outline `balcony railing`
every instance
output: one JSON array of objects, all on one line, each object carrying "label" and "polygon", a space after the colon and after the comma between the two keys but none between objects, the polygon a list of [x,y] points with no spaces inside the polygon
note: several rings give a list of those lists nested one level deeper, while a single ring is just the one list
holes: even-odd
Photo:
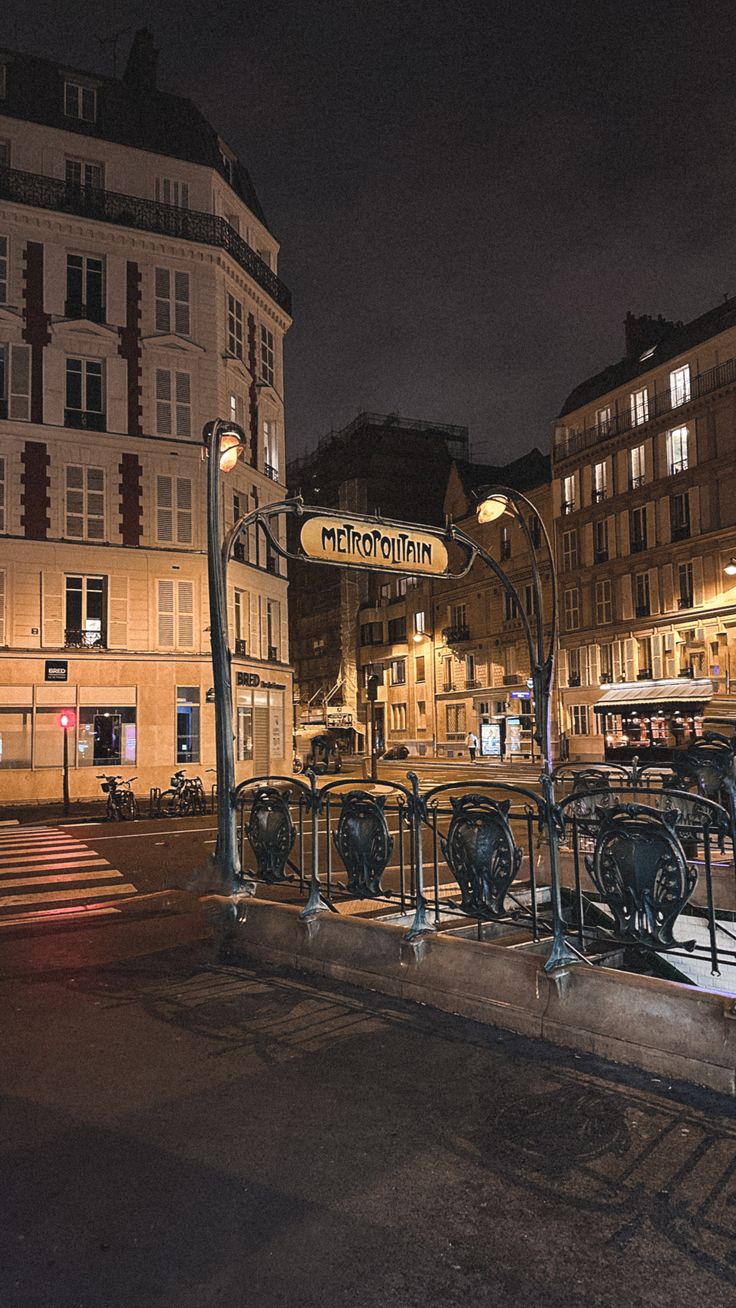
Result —
[{"label": "balcony railing", "polygon": [[247,642],[245,639],[235,638],[235,656],[247,656]]},{"label": "balcony railing", "polygon": [[684,610],[693,608],[694,604],[693,595],[682,595],[678,597],[678,609]]},{"label": "balcony railing", "polygon": [[449,626],[442,629],[442,636],[446,644],[450,645],[463,642],[470,640],[470,630],[468,626],[460,624],[460,625]]},{"label": "balcony railing", "polygon": [[594,563],[599,564],[608,562],[609,554],[608,549],[594,550]]},{"label": "balcony railing", "polygon": [[640,618],[651,616],[651,607],[649,603],[637,604],[635,608],[635,617]]},{"label": "balcony railing", "polygon": [[0,199],[44,209],[74,214],[85,218],[156,233],[165,236],[211,245],[225,250],[282,309],[291,314],[291,294],[279,278],[223,217],[203,212],[185,209],[156,201],[87,186],[71,186],[62,180],[0,166]]},{"label": "balcony railing", "polygon": [[279,653],[278,648],[270,645],[268,648],[268,660],[272,662],[277,662]]},{"label": "balcony railing", "polygon": [[727,385],[736,384],[736,358],[731,358],[691,378],[690,399],[676,397],[678,402],[673,404],[670,387],[657,394],[650,394],[648,414],[645,421],[634,423],[629,406],[612,416],[605,430],[595,426],[575,432],[560,432],[555,437],[553,454],[555,459],[562,459],[581,452],[604,440],[627,433],[635,428],[643,428],[652,421],[682,409],[688,404]]},{"label": "balcony railing", "polygon": [[671,529],[671,537],[673,542],[689,538],[691,533],[690,530],[690,522],[684,523],[672,524]]},{"label": "balcony railing", "polygon": [[107,649],[106,637],[104,633],[78,629],[66,628],[64,634],[64,648],[83,649]]},{"label": "balcony railing", "polygon": [[278,470],[272,465],[266,462],[263,469],[265,475],[275,482],[278,482]]},{"label": "balcony railing", "polygon": [[105,431],[106,417],[105,413],[72,409],[64,409],[64,427],[71,428],[98,431]]},{"label": "balcony railing", "polygon": [[647,548],[647,543],[646,538],[639,536],[631,537],[630,544],[630,552],[635,553],[644,552]]}]

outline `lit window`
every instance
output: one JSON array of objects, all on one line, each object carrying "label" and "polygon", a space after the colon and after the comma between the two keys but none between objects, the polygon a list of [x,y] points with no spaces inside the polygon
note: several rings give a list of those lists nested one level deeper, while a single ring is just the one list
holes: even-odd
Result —
[{"label": "lit window", "polygon": [[690,369],[688,364],[670,372],[670,394],[672,407],[676,407],[690,401],[691,395]]},{"label": "lit window", "polygon": [[685,425],[667,433],[667,449],[668,471],[671,476],[688,469],[688,429]]},{"label": "lit window", "polygon": [[574,736],[587,736],[589,733],[588,705],[572,705],[569,710],[570,720],[570,734]]},{"label": "lit window", "polygon": [[641,485],[645,482],[646,475],[645,460],[645,448],[643,444],[632,448],[629,455],[630,489],[634,489]]},{"label": "lit window", "polygon": [[597,411],[595,417],[595,427],[600,436],[604,436],[608,434],[611,427],[612,413],[610,405]]},{"label": "lit window", "polygon": [[391,661],[390,666],[390,677],[392,685],[406,684],[406,658],[399,658]]},{"label": "lit window", "polygon": [[648,392],[646,387],[632,393],[630,397],[631,420],[633,426],[637,426],[647,422],[649,417]]},{"label": "lit window", "polygon": [[575,475],[571,474],[563,478],[562,487],[562,497],[561,510],[563,514],[568,514],[573,512],[576,507],[576,498]]},{"label": "lit window", "polygon": [[593,502],[600,502],[606,498],[607,490],[607,471],[606,462],[602,461],[593,465]]}]

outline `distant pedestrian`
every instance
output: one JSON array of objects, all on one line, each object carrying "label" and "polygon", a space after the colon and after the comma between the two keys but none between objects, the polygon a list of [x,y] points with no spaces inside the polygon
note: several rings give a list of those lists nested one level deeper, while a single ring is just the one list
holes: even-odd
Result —
[{"label": "distant pedestrian", "polygon": [[476,754],[478,747],[478,739],[474,732],[469,731],[465,740],[465,744],[468,750],[471,763],[475,761]]}]

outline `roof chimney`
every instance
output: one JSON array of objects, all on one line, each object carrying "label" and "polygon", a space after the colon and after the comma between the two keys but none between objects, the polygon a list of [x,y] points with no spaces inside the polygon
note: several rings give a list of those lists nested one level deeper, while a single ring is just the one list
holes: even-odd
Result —
[{"label": "roof chimney", "polygon": [[142,28],[137,31],[132,44],[123,76],[124,83],[132,89],[138,91],[150,91],[156,89],[158,52],[155,48],[152,35],[148,29]]},{"label": "roof chimney", "polygon": [[660,315],[655,319],[647,314],[636,316],[629,310],[624,321],[626,358],[639,360],[644,352],[656,346],[672,328],[674,324],[666,320]]}]

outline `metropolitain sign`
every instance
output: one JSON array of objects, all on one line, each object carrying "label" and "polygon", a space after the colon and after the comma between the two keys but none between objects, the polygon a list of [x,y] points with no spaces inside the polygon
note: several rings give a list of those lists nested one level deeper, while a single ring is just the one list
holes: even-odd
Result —
[{"label": "metropolitain sign", "polygon": [[410,526],[373,524],[362,519],[352,519],[348,517],[327,517],[318,515],[310,518],[302,524],[300,536],[301,549],[307,558],[317,561],[410,573],[442,575],[448,571],[448,554],[444,543],[436,536]]}]

